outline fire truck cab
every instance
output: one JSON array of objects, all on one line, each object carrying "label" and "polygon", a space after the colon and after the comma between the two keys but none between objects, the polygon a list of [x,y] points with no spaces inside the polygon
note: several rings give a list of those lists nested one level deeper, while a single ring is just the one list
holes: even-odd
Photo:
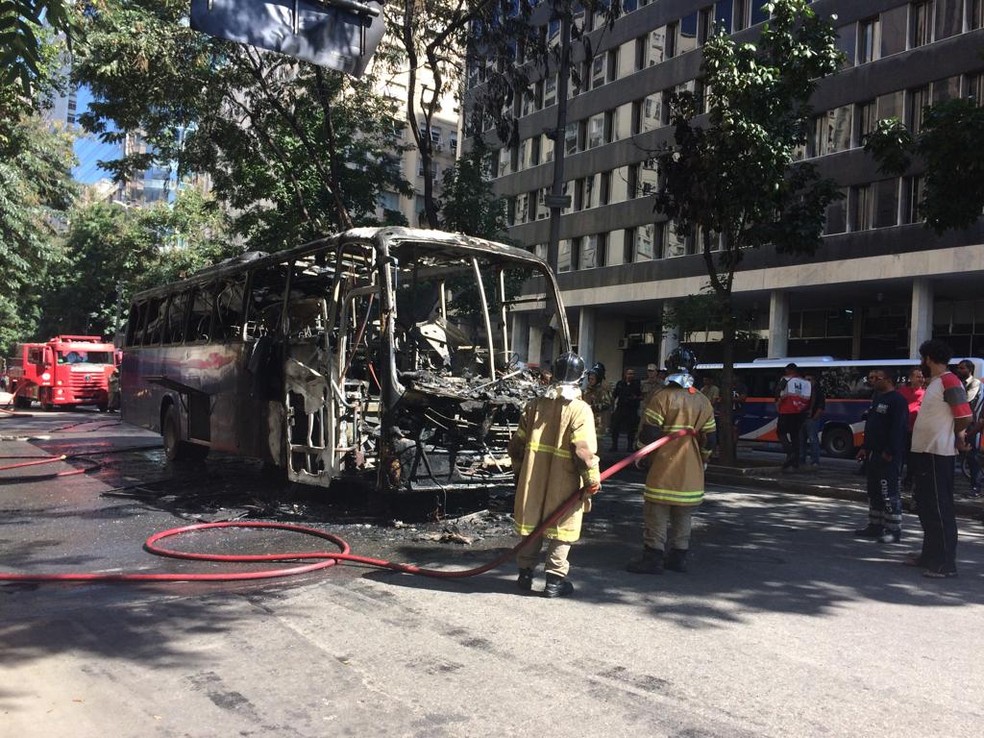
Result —
[{"label": "fire truck cab", "polygon": [[98,336],[61,335],[55,337],[44,343],[27,343],[18,345],[18,356],[10,362],[8,371],[15,407],[27,409],[36,399],[46,411],[58,406],[70,408],[80,405],[96,405],[101,412],[108,408],[108,379],[116,367],[115,346]]}]

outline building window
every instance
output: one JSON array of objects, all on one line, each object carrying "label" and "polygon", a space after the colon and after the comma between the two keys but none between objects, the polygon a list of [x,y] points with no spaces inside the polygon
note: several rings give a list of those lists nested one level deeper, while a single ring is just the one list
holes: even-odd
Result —
[{"label": "building window", "polygon": [[940,40],[961,33],[963,29],[964,0],[936,0],[936,28],[935,39]]},{"label": "building window", "polygon": [[921,132],[925,116],[926,109],[930,103],[930,89],[928,84],[920,87],[911,89],[907,91],[908,106],[906,112],[906,124],[913,136],[917,135]]},{"label": "building window", "polygon": [[677,54],[683,54],[696,49],[698,46],[698,13],[694,12],[680,19]]},{"label": "building window", "polygon": [[673,93],[672,89],[662,90],[660,94],[660,102],[659,119],[661,125],[668,125],[671,121],[671,113],[669,101]]},{"label": "building window", "polygon": [[607,111],[604,115],[604,128],[603,135],[605,144],[612,143],[615,139],[617,128],[617,109]]},{"label": "building window", "polygon": [[827,206],[826,213],[826,217],[825,234],[835,234],[847,232],[847,213],[848,191],[842,188],[841,193],[843,197],[833,201]]},{"label": "building window", "polygon": [[648,44],[649,34],[635,38],[635,70],[640,71],[647,66],[648,52]]},{"label": "building window", "polygon": [[733,26],[734,0],[719,0],[714,5],[714,27],[711,32],[731,34]]},{"label": "building window", "polygon": [[565,154],[570,155],[578,152],[578,141],[579,123],[576,121],[568,123],[565,129]]},{"label": "building window", "polygon": [[816,117],[812,147],[814,156],[821,156],[846,150],[850,147],[852,131],[852,108],[848,106],[841,106]]},{"label": "building window", "polygon": [[764,4],[761,0],[751,0],[751,25],[755,25],[767,21],[770,17],[769,11],[765,9]]},{"label": "building window", "polygon": [[951,77],[935,81],[932,85],[932,103],[935,105],[944,101],[960,97],[960,78],[956,76]]},{"label": "building window", "polygon": [[548,107],[557,103],[557,82],[556,75],[552,75],[544,80],[544,87],[543,106]]},{"label": "building window", "polygon": [[608,205],[611,200],[612,172],[611,170],[600,173],[600,182],[599,205]]},{"label": "building window", "polygon": [[965,96],[974,100],[979,107],[984,103],[984,74],[973,74],[965,76],[964,84]]},{"label": "building window", "polygon": [[925,185],[923,177],[918,175],[902,179],[902,196],[901,219],[903,224],[914,224],[922,221],[921,204],[924,195]]},{"label": "building window", "polygon": [[593,235],[577,239],[579,243],[578,264],[578,269],[589,269],[601,266],[598,259],[598,235]]},{"label": "building window", "polygon": [[873,224],[873,214],[874,206],[872,189],[871,184],[851,187],[850,203],[851,213],[851,231],[862,231],[871,229]]},{"label": "building window", "polygon": [[975,30],[984,27],[984,0],[968,0],[967,6],[968,12],[968,30]]},{"label": "building window", "polygon": [[660,63],[671,56],[666,50],[667,27],[660,27],[647,34],[648,42],[647,61],[647,65],[651,66]]},{"label": "building window", "polygon": [[913,2],[910,7],[910,48],[914,48],[928,44],[933,41],[933,14],[934,4],[933,0],[921,0],[917,2]]},{"label": "building window", "polygon": [[605,114],[598,114],[590,118],[588,122],[587,145],[587,149],[591,149],[600,146],[604,143],[605,121]]},{"label": "building window", "polygon": [[750,0],[734,0],[734,5],[733,22],[732,26],[733,32],[738,32],[749,27],[750,21]]},{"label": "building window", "polygon": [[863,64],[875,61],[878,57],[878,53],[880,42],[880,24],[878,16],[860,21],[858,25],[857,54],[857,64]]},{"label": "building window", "polygon": [[677,39],[679,24],[675,22],[665,25],[664,48],[664,59],[674,58],[679,53],[678,48]]},{"label": "building window", "polygon": [[874,132],[878,118],[877,113],[877,104],[876,100],[871,100],[866,102],[857,104],[856,109],[856,120],[857,124],[856,143],[857,146],[864,146],[868,136]]},{"label": "building window", "polygon": [[558,245],[558,259],[557,272],[567,272],[571,271],[573,267],[572,260],[572,254],[571,241],[568,239],[562,239]]},{"label": "building window", "polygon": [[[637,228],[629,229],[626,233],[626,245],[625,262],[633,262],[648,261],[654,259],[657,224],[648,224]],[[632,238],[628,236],[631,230]]]},{"label": "building window", "polygon": [[697,41],[698,45],[704,45],[713,34],[714,30],[713,26],[714,20],[714,6],[707,6],[698,10],[697,31]]},{"label": "building window", "polygon": [[874,183],[875,193],[875,201],[874,220],[873,224],[875,228],[890,227],[897,225],[899,217],[899,180],[894,178]]},{"label": "building window", "polygon": [[619,50],[617,46],[607,52],[606,71],[606,82],[609,83],[616,81],[618,70],[618,56]]}]

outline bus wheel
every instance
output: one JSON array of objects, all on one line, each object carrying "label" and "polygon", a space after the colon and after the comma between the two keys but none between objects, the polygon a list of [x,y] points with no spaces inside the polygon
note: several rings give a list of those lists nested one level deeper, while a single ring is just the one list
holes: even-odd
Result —
[{"label": "bus wheel", "polygon": [[177,410],[171,405],[166,412],[162,429],[163,442],[166,459],[170,462],[193,461],[203,460],[208,454],[209,448],[181,440],[180,427]]},{"label": "bus wheel", "polygon": [[825,429],[822,436],[822,445],[826,454],[832,457],[843,458],[850,458],[854,450],[854,439],[853,434],[849,429],[842,427],[833,427],[835,428]]}]

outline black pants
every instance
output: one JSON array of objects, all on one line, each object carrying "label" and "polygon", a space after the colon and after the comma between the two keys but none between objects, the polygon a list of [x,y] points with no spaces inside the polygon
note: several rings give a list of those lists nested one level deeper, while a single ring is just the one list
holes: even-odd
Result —
[{"label": "black pants", "polygon": [[885,530],[894,533],[900,532],[902,515],[901,504],[901,460],[886,461],[879,453],[871,453],[866,464],[867,482],[867,492],[869,500],[869,525],[880,526]]},{"label": "black pants", "polygon": [[924,536],[920,560],[920,564],[927,569],[944,573],[956,572],[955,556],[958,536],[953,496],[954,488],[954,457],[912,452],[909,457],[914,477],[914,488],[920,522]]},{"label": "black pants", "polygon": [[612,450],[617,450],[619,437],[624,433],[627,437],[628,444],[627,449],[630,452],[634,450],[634,444],[636,432],[639,424],[638,409],[631,409],[627,411],[622,411],[616,410],[612,417],[611,426]]},{"label": "black pants", "polygon": [[792,466],[798,469],[800,454],[800,435],[802,426],[806,415],[802,413],[790,413],[788,414],[779,414],[777,422],[777,433],[786,457],[783,467]]}]

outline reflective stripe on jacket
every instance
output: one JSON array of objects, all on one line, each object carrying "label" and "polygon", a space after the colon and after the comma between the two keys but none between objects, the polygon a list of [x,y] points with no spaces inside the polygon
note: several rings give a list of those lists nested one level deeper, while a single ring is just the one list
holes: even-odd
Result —
[{"label": "reflective stripe on jacket", "polygon": [[[578,397],[549,393],[530,402],[523,411],[517,431],[510,440],[509,448],[517,483],[514,513],[516,531],[521,535],[528,535],[575,491],[599,481],[596,433],[593,414],[590,407]],[[569,542],[579,540],[583,512],[590,510],[590,500],[586,500],[567,516],[545,532],[544,537]]]},{"label": "reflective stripe on jacket", "polygon": [[[698,436],[687,436],[669,442],[651,455],[644,491],[645,499],[650,502],[683,506],[695,506],[701,504],[704,494],[704,462]],[[665,434],[682,429],[688,429],[707,434],[715,430],[713,406],[703,394],[673,385],[669,385],[651,398],[643,416],[643,423],[657,427]]]}]

